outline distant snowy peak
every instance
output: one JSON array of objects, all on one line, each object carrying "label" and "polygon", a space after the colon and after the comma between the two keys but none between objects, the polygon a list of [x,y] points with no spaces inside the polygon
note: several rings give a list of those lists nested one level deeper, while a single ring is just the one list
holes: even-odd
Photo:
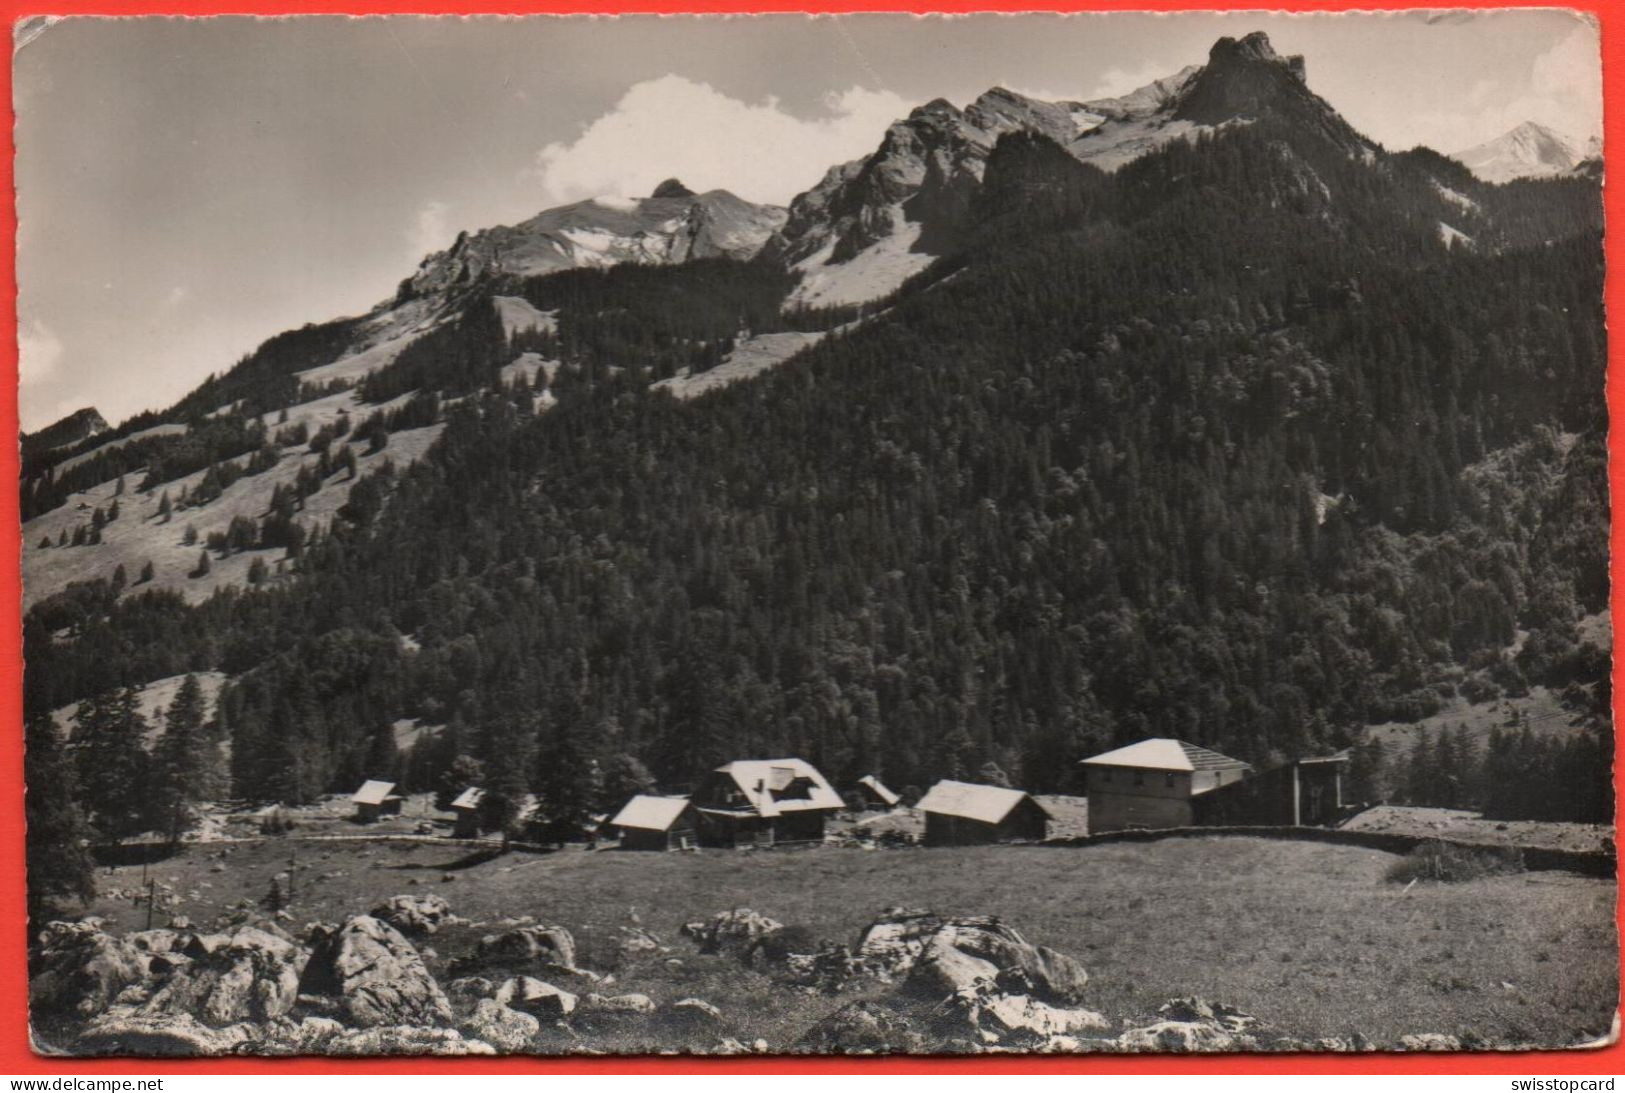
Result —
[{"label": "distant snowy peak", "polygon": [[1453,157],[1486,182],[1501,183],[1523,178],[1551,177],[1570,173],[1589,160],[1601,158],[1600,140],[1581,141],[1534,122],[1525,122],[1498,138],[1457,153]]},{"label": "distant snowy peak", "polygon": [[675,179],[668,179],[651,196],[642,198],[598,197],[548,210],[518,225],[493,227],[472,235],[461,233],[450,249],[428,256],[413,276],[403,283],[395,304],[443,292],[492,273],[527,276],[583,267],[602,267],[625,262],[670,263],[705,257],[752,258],[785,221],[787,212],[778,206],[752,204],[722,189],[695,195]]}]

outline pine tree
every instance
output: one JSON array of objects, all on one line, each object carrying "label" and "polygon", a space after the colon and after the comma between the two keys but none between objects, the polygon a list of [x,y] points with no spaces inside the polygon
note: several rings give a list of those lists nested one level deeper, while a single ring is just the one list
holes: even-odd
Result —
[{"label": "pine tree", "polygon": [[122,691],[104,690],[78,707],[73,742],[73,760],[79,788],[79,799],[83,801],[90,821],[102,842],[112,842],[141,830],[148,761],[142,743],[148,725],[140,712],[138,694],[132,687]]},{"label": "pine tree", "polygon": [[190,823],[194,806],[200,798],[205,778],[207,743],[204,736],[204,700],[197,676],[188,674],[164,717],[164,729],[152,753],[152,826],[168,833],[172,843],[178,841],[180,834]]},{"label": "pine tree", "polygon": [[152,562],[148,559],[144,564],[140,572],[138,583],[144,584],[152,581],[155,576],[155,570]]},{"label": "pine tree", "polygon": [[172,503],[166,488],[161,495],[157,514],[160,520],[167,523],[171,517],[172,513]]},{"label": "pine tree", "polygon": [[70,790],[74,780],[53,719],[48,715],[35,715],[25,722],[27,901],[30,923],[35,927],[51,916],[57,903],[66,900],[87,901],[95,895],[93,862],[88,851],[90,830]]},{"label": "pine tree", "polygon": [[211,570],[211,562],[208,551],[209,550],[205,549],[200,552],[199,560],[195,568],[189,575],[192,579],[200,578],[209,574]]}]

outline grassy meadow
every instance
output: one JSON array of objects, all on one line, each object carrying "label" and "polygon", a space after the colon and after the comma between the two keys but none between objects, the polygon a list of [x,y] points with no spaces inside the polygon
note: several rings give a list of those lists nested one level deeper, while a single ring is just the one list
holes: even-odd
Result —
[{"label": "grassy meadow", "polygon": [[[615,991],[641,991],[663,1004],[696,995],[722,1008],[732,1035],[783,1049],[821,1015],[864,993],[825,997],[794,991],[733,959],[700,955],[677,935],[681,923],[745,905],[820,937],[851,943],[877,912],[893,904],[1002,917],[1030,939],[1079,957],[1091,973],[1090,1005],[1121,1027],[1142,1022],[1170,997],[1193,994],[1240,1007],[1283,1034],[1304,1038],[1363,1034],[1382,1047],[1409,1033],[1431,1032],[1546,1045],[1577,1043],[1607,1034],[1618,992],[1613,883],[1553,871],[1405,888],[1382,880],[1395,856],[1357,848],[1235,837],[1190,837],[1152,843],[1072,847],[1037,846],[869,851],[840,849],[662,854],[572,849],[553,854],[513,853],[479,862],[453,846],[367,841],[195,845],[150,868],[180,899],[174,910],[201,927],[243,897],[259,899],[296,849],[298,865],[291,929],[311,920],[339,920],[403,891],[439,894],[472,923],[423,940],[431,969],[445,982],[451,962],[506,919],[527,915],[574,932],[583,966],[616,974]],[[615,943],[620,927],[637,922],[672,948],[665,956],[625,956]],[[145,925],[146,907],[105,897],[90,909],[129,930]],[[102,891],[137,887],[141,866],[103,870]],[[563,1041],[557,1046],[635,1048],[638,1044]]]}]

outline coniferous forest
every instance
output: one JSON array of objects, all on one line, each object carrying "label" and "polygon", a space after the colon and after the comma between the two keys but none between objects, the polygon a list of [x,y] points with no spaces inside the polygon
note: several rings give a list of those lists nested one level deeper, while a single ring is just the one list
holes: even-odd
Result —
[{"label": "coniferous forest", "polygon": [[[482,766],[497,800],[535,792],[554,816],[580,815],[647,776],[672,789],[731,757],[799,754],[843,784],[868,772],[899,788],[998,767],[1030,791],[1073,792],[1078,759],[1147,736],[1177,737],[1259,764],[1352,746],[1369,782],[1412,802],[1476,806],[1501,817],[1611,818],[1608,655],[1580,641],[1577,623],[1608,608],[1600,191],[1588,178],[1483,186],[1456,164],[1422,151],[1364,162],[1318,134],[1265,120],[1165,146],[1108,176],[1036,135],[1004,136],[954,231],[955,250],[866,316],[781,312],[795,277],[765,263],[704,262],[474,281],[458,297],[459,316],[363,383],[369,403],[417,392],[411,413],[446,426],[426,459],[366,476],[334,519],[290,547],[291,574],[198,603],[108,580],[83,583],[38,604],[25,619],[29,717],[82,702],[96,724],[117,724],[123,688],[192,671],[229,674],[214,719],[185,732],[231,743],[216,791],[249,800],[298,802],[384,776],[420,791]],[[1515,697],[1548,686],[1586,726],[1558,739],[1514,732],[1382,756],[1363,743],[1366,725],[1426,718],[1454,699]],[[777,327],[832,330],[813,350],[759,377],[683,402],[650,382],[714,366],[740,333]],[[255,355],[176,417],[236,399],[258,412],[298,399],[296,339]],[[227,417],[191,445],[157,437],[112,473],[232,458],[266,441]],[[1484,211],[1478,247],[1441,246],[1435,209],[1440,183],[1471,193]],[[559,315],[557,331],[503,335],[494,295],[520,296]],[[527,350],[563,361],[554,375],[503,382],[499,369]],[[86,768],[121,771],[182,753],[124,749]],[[398,752],[389,727],[405,717],[445,728]],[[409,423],[381,415],[346,439],[359,444]],[[131,814],[89,816],[108,831],[151,829]],[[61,488],[38,476],[24,492],[48,507]]]}]

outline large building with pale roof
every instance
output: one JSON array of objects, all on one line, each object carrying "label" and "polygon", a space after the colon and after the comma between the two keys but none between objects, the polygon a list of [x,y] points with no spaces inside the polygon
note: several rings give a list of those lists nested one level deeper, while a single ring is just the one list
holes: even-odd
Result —
[{"label": "large building with pale roof", "polygon": [[1196,799],[1248,777],[1253,768],[1249,764],[1193,744],[1169,738],[1151,738],[1082,761],[1088,804],[1088,825],[1090,834],[1137,828],[1156,829],[1191,826],[1196,820]]}]

